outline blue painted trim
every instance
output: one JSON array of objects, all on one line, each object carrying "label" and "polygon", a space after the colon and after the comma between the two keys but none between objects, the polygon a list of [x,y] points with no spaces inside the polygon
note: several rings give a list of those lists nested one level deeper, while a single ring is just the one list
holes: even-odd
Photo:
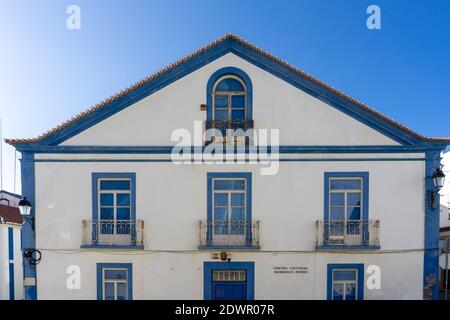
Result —
[{"label": "blue painted trim", "polygon": [[[106,163],[122,163],[126,162],[131,163],[169,163],[174,161],[167,159],[144,159],[140,160],[134,159],[39,159],[34,162],[53,163],[89,163],[93,162]],[[425,161],[425,158],[401,158],[403,159],[395,158],[354,158],[350,159],[342,158],[305,158],[301,159],[279,159],[276,161],[285,162],[365,162],[370,161],[383,162],[387,161],[391,162],[404,161]],[[236,163],[239,161],[238,160],[232,161]],[[246,160],[245,163],[249,163],[249,160]],[[208,163],[208,160],[203,162]],[[239,162],[243,162],[240,159]]]},{"label": "blue painted trim", "polygon": [[8,254],[9,260],[14,260],[14,237],[13,233],[14,231],[12,227],[8,227]]},{"label": "blue painted trim", "polygon": [[382,248],[380,246],[368,245],[357,245],[353,246],[347,245],[324,245],[322,246],[316,246],[316,250],[321,251],[337,251],[344,250],[348,251],[355,250],[378,250]]},{"label": "blue painted trim", "polygon": [[8,227],[8,248],[9,268],[9,299],[14,301],[15,297],[15,292],[14,271],[14,235],[13,233],[14,231],[12,227]]},{"label": "blue painted trim", "polygon": [[247,278],[247,300],[254,300],[255,264],[254,262],[204,262],[204,300],[212,300],[212,271],[217,269],[224,270],[247,270],[246,280]]},{"label": "blue painted trim", "polygon": [[431,275],[436,281],[431,291],[431,296],[424,296],[425,299],[431,299],[435,300],[439,299],[439,226],[440,204],[440,198],[438,195],[435,199],[436,208],[431,208],[430,191],[434,190],[434,185],[432,179],[433,171],[440,166],[441,157],[440,152],[426,152],[425,169],[425,194],[424,239],[424,259],[423,282],[423,287],[426,288],[428,284],[428,279]]},{"label": "blue painted trim", "polygon": [[[363,178],[363,200],[362,215],[363,221],[368,221],[369,217],[369,172],[325,172],[324,175],[324,222],[329,220],[329,182],[330,178],[342,177],[355,178]],[[368,228],[364,228],[364,233],[363,242],[369,240]],[[324,241],[328,240],[327,239],[327,234],[328,233],[324,232]]]},{"label": "blue painted trim", "polygon": [[354,269],[358,270],[357,274],[358,278],[357,281],[358,285],[358,289],[357,300],[364,300],[364,264],[327,264],[327,300],[332,300],[332,274],[333,270],[346,269]]},{"label": "blue painted trim", "polygon": [[[309,153],[316,154],[339,153],[421,153],[434,150],[439,151],[445,149],[446,143],[434,143],[433,145],[393,146],[374,145],[358,146],[328,146],[324,145],[320,146],[279,146],[276,152],[292,154],[304,154]],[[16,148],[20,151],[38,153],[91,154],[171,154],[174,146],[49,146],[37,144],[31,144],[25,145],[17,143]],[[240,153],[261,152],[261,151],[271,152],[272,146],[262,147],[259,146],[255,147],[237,147],[236,152]],[[197,147],[187,147],[182,150],[193,153],[203,153],[205,146]]]},{"label": "blue painted trim", "polygon": [[127,269],[128,279],[128,300],[133,300],[133,282],[132,267],[132,263],[97,263],[97,300],[103,300],[103,285],[102,273],[103,269],[108,268],[120,268]]},{"label": "blue painted trim", "polygon": [[[246,219],[249,226],[252,222],[252,172],[208,172],[207,175],[207,219],[208,223],[212,223],[213,205],[213,196],[212,183],[213,179],[218,178],[245,178],[247,183],[246,184]],[[246,238],[246,246],[252,243],[252,231],[250,227],[250,232],[247,232]],[[207,242],[212,242],[212,231],[208,226],[207,235]],[[207,245],[207,247],[211,247],[212,243],[211,245]]]},{"label": "blue painted trim", "polygon": [[229,75],[233,75],[242,79],[245,84],[247,92],[247,105],[246,120],[253,120],[252,106],[253,96],[253,90],[252,83],[249,76],[245,72],[240,69],[233,67],[224,67],[214,72],[209,79],[207,83],[206,94],[207,120],[212,120],[212,106],[213,88],[215,84],[221,77]]},{"label": "blue painted trim", "polygon": [[106,106],[91,113],[61,130],[55,132],[37,143],[26,143],[16,144],[16,148],[20,150],[27,145],[56,145],[61,143],[148,96],[230,52],[253,64],[324,102],[342,112],[350,116],[398,142],[405,145],[433,145],[440,144],[440,142],[426,142],[362,108],[327,90],[318,84],[293,71],[279,63],[263,55],[233,39],[228,38],[169,70],[153,80],[114,100]]},{"label": "blue painted trim", "polygon": [[[22,193],[30,202],[32,206],[31,208],[30,217],[35,219],[36,215],[35,190],[35,174],[34,153],[22,152],[21,165],[21,177]],[[31,264],[28,259],[23,259],[24,278],[32,278],[36,280],[36,285],[24,285],[24,296],[25,300],[37,300],[37,273],[36,266]],[[22,227],[21,231],[22,251],[25,249],[36,249],[36,235],[35,230],[32,230],[30,223],[26,221],[25,222]]]},{"label": "blue painted trim", "polygon": [[[92,220],[98,220],[98,180],[104,178],[125,178],[131,180],[131,220],[136,222],[136,173],[129,173],[107,172],[103,172],[99,173],[92,173]],[[93,244],[96,245],[96,233],[94,229],[92,235]],[[136,240],[135,230],[133,227],[132,232],[132,241]]]},{"label": "blue painted trim", "polygon": [[15,300],[15,293],[14,270],[14,263],[9,263],[9,300]]},{"label": "blue painted trim", "polygon": [[124,250],[144,250],[144,246],[140,245],[81,245],[80,247],[84,249],[105,249]]}]

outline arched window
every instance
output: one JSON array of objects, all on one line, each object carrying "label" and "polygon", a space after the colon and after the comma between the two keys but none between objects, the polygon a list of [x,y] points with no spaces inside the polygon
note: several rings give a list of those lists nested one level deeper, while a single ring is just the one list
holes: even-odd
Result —
[{"label": "arched window", "polygon": [[213,92],[212,119],[216,122],[223,122],[221,127],[225,126],[230,129],[243,128],[242,124],[247,120],[247,90],[244,81],[238,77],[233,75],[226,75],[219,79],[215,84],[213,88]]},{"label": "arched window", "polygon": [[[206,91],[206,129],[218,129],[225,138],[228,134],[227,129],[235,130],[233,132],[239,136],[246,136],[236,130],[240,129],[245,132],[249,129],[253,128],[252,107],[252,84],[248,75],[240,69],[233,67],[224,67],[214,72],[208,80]],[[217,136],[208,136],[207,141],[216,141]]]}]

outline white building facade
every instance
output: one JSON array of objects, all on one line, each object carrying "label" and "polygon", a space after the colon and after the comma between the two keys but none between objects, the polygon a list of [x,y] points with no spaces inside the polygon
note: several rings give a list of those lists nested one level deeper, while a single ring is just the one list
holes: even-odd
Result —
[{"label": "white building facade", "polygon": [[[25,261],[25,294],[27,299],[402,299],[438,298],[439,199],[431,200],[433,185],[431,176],[440,163],[440,154],[449,140],[423,137],[327,85],[233,35],[227,35],[147,78],[38,138],[9,140],[22,154],[22,192],[32,202],[36,228],[25,225],[23,247],[40,250],[43,259],[35,266]],[[222,141],[237,148],[229,156],[242,156],[245,160],[219,164]],[[249,138],[220,139],[219,134],[227,129],[256,130]],[[214,127],[213,138],[203,136],[199,131]],[[177,162],[180,144],[184,146],[184,163]],[[189,131],[193,147],[179,137]],[[268,140],[259,129],[267,129]]]}]

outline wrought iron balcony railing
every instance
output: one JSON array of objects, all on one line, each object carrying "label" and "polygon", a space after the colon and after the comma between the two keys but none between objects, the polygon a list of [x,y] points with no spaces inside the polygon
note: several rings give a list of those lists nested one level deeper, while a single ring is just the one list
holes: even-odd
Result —
[{"label": "wrought iron balcony railing", "polygon": [[260,221],[258,220],[249,221],[241,220],[231,220],[219,221],[199,221],[199,232],[200,248],[217,247],[240,247],[259,248],[259,229]]},{"label": "wrought iron balcony railing", "polygon": [[205,126],[206,130],[214,128],[224,133],[226,129],[230,129],[234,130],[241,129],[245,131],[249,129],[253,128],[254,122],[253,120],[208,120],[206,121],[205,122]]},{"label": "wrought iron balcony railing", "polygon": [[317,221],[317,238],[316,243],[317,247],[328,246],[371,246],[378,247],[380,244],[380,221],[378,220],[331,220],[324,221]]},{"label": "wrought iron balcony railing", "polygon": [[253,128],[253,120],[206,120],[205,123],[205,130],[214,129],[218,130],[220,134],[215,133],[217,132],[207,132],[205,144],[214,143],[219,143],[235,145],[249,145],[253,143],[253,134],[245,135],[246,131]]},{"label": "wrought iron balcony railing", "polygon": [[130,221],[132,220],[82,220],[82,246],[143,246],[144,242],[144,222],[141,220]]}]

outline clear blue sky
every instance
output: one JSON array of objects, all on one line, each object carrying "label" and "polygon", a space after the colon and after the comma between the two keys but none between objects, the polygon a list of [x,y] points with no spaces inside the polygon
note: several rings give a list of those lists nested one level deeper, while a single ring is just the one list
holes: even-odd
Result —
[{"label": "clear blue sky", "polygon": [[[430,136],[450,136],[450,7],[450,0],[384,1],[373,0],[323,1],[254,1],[250,0],[202,1],[122,1],[104,0],[38,1],[0,0],[0,116],[3,120],[3,137],[34,137],[145,76],[228,32],[232,32],[242,37],[423,134]],[[13,192],[13,149],[4,145],[4,188]],[[66,27],[66,9],[71,3],[81,7],[81,30],[70,31]],[[366,29],[366,9],[372,3],[381,7],[381,30]]]}]

